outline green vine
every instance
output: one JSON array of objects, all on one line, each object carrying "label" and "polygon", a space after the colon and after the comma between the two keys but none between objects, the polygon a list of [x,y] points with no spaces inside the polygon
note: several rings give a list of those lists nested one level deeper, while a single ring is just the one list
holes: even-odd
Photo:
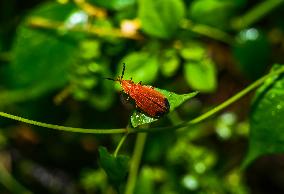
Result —
[{"label": "green vine", "polygon": [[125,133],[119,142],[117,146],[113,155],[115,156],[113,157],[117,157],[117,155],[121,147],[125,141],[128,135],[128,133]]},{"label": "green vine", "polygon": [[232,27],[236,30],[241,30],[246,28],[250,26],[254,23],[256,22],[272,11],[274,9],[280,6],[284,1],[282,0],[267,0],[258,4],[253,8],[247,12],[247,13],[240,17],[232,21]]},{"label": "green vine", "polygon": [[127,130],[123,128],[119,129],[91,129],[79,128],[63,126],[46,123],[41,122],[28,119],[10,114],[4,112],[0,112],[0,116],[14,120],[29,124],[42,127],[56,130],[72,132],[81,133],[100,134],[112,134],[121,133],[125,133]]}]

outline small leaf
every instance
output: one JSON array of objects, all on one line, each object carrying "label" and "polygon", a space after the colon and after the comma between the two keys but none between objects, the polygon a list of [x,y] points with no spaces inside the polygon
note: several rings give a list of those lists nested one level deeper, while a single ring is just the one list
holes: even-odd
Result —
[{"label": "small leaf", "polygon": [[[168,99],[170,106],[170,112],[174,110],[184,102],[189,99],[192,98],[198,94],[198,92],[194,92],[186,94],[178,94],[164,90],[156,88],[154,89],[160,92]],[[158,120],[159,119],[152,118],[139,111],[135,110],[131,117],[131,122],[133,127],[136,127],[140,125],[151,123]]]},{"label": "small leaf", "polygon": [[170,38],[174,33],[177,29],[179,25],[185,14],[185,7],[182,0],[178,0],[139,0],[138,3],[139,7],[138,14],[139,19],[141,20],[142,30],[150,35],[160,38]]},{"label": "small leaf", "polygon": [[178,56],[177,57],[177,53],[174,49],[170,49],[163,52],[163,53],[160,60],[161,66],[161,70],[162,74],[166,77],[170,77],[174,75],[178,69],[180,65],[180,60]]},{"label": "small leaf", "polygon": [[259,157],[266,154],[283,153],[284,151],[284,125],[283,121],[284,115],[284,79],[283,75],[279,77],[275,76],[270,78],[257,90],[255,98],[253,102],[250,118],[250,128],[249,149],[248,153],[245,159],[244,164],[246,166],[254,160]]},{"label": "small leaf", "polygon": [[237,7],[236,3],[234,1],[228,0],[194,0],[191,4],[189,11],[190,16],[195,22],[213,26],[221,28],[228,28],[229,23],[230,19],[234,12]]},{"label": "small leaf", "polygon": [[189,85],[192,89],[197,90],[203,92],[211,92],[215,91],[216,87],[217,87],[216,74],[215,66],[211,60],[205,58],[205,59],[199,62],[189,62],[185,64],[184,68],[184,72],[186,80]]},{"label": "small leaf", "polygon": [[136,127],[140,125],[150,123],[158,120],[158,119],[150,117],[140,112],[135,110],[132,115],[131,118],[131,122],[134,128],[135,127]]},{"label": "small leaf", "polygon": [[145,52],[132,52],[123,58],[119,64],[117,71],[117,76],[121,76],[122,69],[123,65],[123,63],[126,63],[126,68],[124,76],[124,79],[129,79],[133,77],[133,80],[136,82],[143,81],[141,82],[147,84],[153,82],[156,77],[158,73],[159,64],[158,63],[158,58],[155,56]]},{"label": "small leaf", "polygon": [[129,157],[124,155],[119,155],[116,157],[109,153],[105,147],[100,147],[99,150],[100,160],[100,164],[108,176],[111,182],[118,185],[122,182],[123,182],[127,174],[128,170]]},{"label": "small leaf", "polygon": [[179,50],[181,55],[183,59],[193,61],[199,61],[203,59],[206,54],[206,50],[204,46],[199,42],[196,42],[190,41],[190,43],[185,43],[181,49]]}]

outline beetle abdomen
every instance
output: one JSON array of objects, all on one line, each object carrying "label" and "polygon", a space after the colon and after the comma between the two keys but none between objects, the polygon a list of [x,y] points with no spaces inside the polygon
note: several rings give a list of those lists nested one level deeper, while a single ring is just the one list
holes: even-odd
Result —
[{"label": "beetle abdomen", "polygon": [[132,87],[134,88],[129,92],[130,97],[134,99],[136,104],[139,109],[151,117],[158,118],[169,112],[170,108],[170,105],[166,97],[162,96],[164,95],[162,94],[151,87],[147,86],[143,86],[139,84],[134,84],[136,85]]}]

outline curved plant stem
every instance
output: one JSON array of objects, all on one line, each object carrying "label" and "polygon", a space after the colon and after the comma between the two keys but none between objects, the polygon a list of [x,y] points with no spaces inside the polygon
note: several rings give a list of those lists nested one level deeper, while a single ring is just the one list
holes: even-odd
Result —
[{"label": "curved plant stem", "polygon": [[164,131],[169,130],[173,130],[196,124],[208,118],[222,110],[238,100],[243,97],[250,92],[258,87],[263,83],[264,83],[267,78],[278,75],[282,73],[284,73],[284,66],[282,66],[282,67],[278,69],[267,74],[254,82],[250,85],[227,100],[209,111],[191,120],[174,126],[166,127],[154,128],[134,129],[129,129],[129,133],[150,132]]},{"label": "curved plant stem", "polygon": [[144,149],[145,141],[146,143],[147,134],[145,133],[140,133],[142,134],[138,134],[137,137],[134,150],[133,156],[131,162],[130,170],[128,178],[126,185],[125,194],[133,194],[134,191],[137,178],[139,167],[141,160],[142,154]]},{"label": "curved plant stem", "polygon": [[261,3],[257,5],[242,16],[233,20],[232,25],[233,28],[237,30],[241,30],[248,27],[262,18],[267,14],[277,7],[283,3],[284,3],[284,0],[265,0],[267,1],[262,1]]},{"label": "curved plant stem", "polygon": [[232,44],[234,43],[234,39],[232,36],[225,32],[217,28],[212,27],[207,25],[199,24],[193,24],[193,22],[187,19],[183,21],[181,25],[182,28],[193,32],[197,34],[205,36],[219,41],[223,42],[227,44]]},{"label": "curved plant stem", "polygon": [[22,122],[33,125],[56,130],[72,132],[83,133],[103,134],[108,134],[123,133],[127,132],[127,130],[123,128],[119,129],[89,129],[81,128],[69,127],[57,125],[50,124],[37,121],[31,120],[17,116],[2,112],[0,112],[0,116],[14,120]]},{"label": "curved plant stem", "polygon": [[113,157],[116,157],[121,147],[125,141],[128,135],[128,133],[125,133],[119,142],[117,146],[113,155],[115,156]]},{"label": "curved plant stem", "polygon": [[87,15],[93,16],[98,18],[102,18],[102,19],[106,18],[107,14],[107,11],[101,8],[95,6],[84,0],[74,0],[74,2],[76,5],[87,13],[89,14]]},{"label": "curved plant stem", "polygon": [[135,34],[131,35],[124,33],[119,29],[118,28],[108,29],[100,28],[102,27],[91,26],[87,28],[77,27],[68,28],[64,23],[47,19],[40,17],[32,17],[28,19],[27,24],[28,26],[33,28],[49,30],[53,30],[57,31],[64,30],[71,32],[85,33],[86,34],[93,36],[106,36],[122,38],[137,40],[140,40],[144,38],[139,34]]}]

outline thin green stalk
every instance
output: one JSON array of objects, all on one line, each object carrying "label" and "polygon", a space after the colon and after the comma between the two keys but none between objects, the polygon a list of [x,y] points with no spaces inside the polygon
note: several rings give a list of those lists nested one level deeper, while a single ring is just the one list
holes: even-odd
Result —
[{"label": "thin green stalk", "polygon": [[117,157],[117,155],[121,147],[125,141],[128,135],[128,133],[125,133],[119,142],[117,146],[113,155],[115,156],[113,157]]},{"label": "thin green stalk", "polygon": [[274,9],[279,6],[284,2],[284,0],[267,0],[263,1],[247,12],[247,13],[240,17],[232,21],[232,27],[237,30],[241,30],[250,26],[254,23],[258,21]]},{"label": "thin green stalk", "polygon": [[211,38],[225,43],[230,45],[234,43],[234,38],[227,33],[221,30],[207,25],[199,24],[192,24],[194,23],[187,19],[183,21],[181,25],[182,28],[193,32],[197,34]]},{"label": "thin green stalk", "polygon": [[125,194],[133,194],[135,187],[138,174],[138,172],[141,160],[144,147],[146,141],[147,135],[146,133],[140,133],[142,134],[138,134],[137,137],[134,150],[133,157],[132,157],[130,169],[128,179],[126,185]]},{"label": "thin green stalk", "polygon": [[22,122],[33,125],[56,130],[72,132],[83,133],[103,134],[107,134],[124,133],[128,131],[124,128],[118,129],[89,129],[81,128],[69,127],[57,125],[50,124],[32,120],[9,114],[4,112],[0,112],[0,116],[14,120]]}]

